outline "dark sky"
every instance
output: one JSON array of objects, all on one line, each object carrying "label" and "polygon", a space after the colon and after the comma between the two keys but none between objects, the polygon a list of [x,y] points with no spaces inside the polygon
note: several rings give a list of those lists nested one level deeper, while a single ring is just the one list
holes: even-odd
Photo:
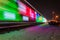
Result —
[{"label": "dark sky", "polygon": [[57,15],[60,15],[60,1],[58,0],[26,0],[34,6],[32,7],[34,7],[44,15],[47,19],[51,19],[52,18],[52,14],[53,10]]}]

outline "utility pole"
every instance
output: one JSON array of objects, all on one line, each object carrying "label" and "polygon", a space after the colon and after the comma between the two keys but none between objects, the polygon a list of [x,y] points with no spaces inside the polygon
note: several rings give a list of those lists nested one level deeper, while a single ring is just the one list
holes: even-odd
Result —
[{"label": "utility pole", "polygon": [[52,13],[52,20],[54,20],[58,21],[59,16],[55,14],[54,10]]},{"label": "utility pole", "polygon": [[54,11],[52,13],[52,20],[55,20],[55,17],[56,15]]}]

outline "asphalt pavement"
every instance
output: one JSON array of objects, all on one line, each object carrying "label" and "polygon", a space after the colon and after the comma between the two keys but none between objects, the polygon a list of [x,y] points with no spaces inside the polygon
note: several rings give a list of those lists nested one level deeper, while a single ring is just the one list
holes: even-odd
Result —
[{"label": "asphalt pavement", "polygon": [[2,34],[0,34],[0,40],[60,40],[60,27],[56,26],[46,25],[43,24],[41,25],[32,26],[30,27],[18,30],[12,31]]}]

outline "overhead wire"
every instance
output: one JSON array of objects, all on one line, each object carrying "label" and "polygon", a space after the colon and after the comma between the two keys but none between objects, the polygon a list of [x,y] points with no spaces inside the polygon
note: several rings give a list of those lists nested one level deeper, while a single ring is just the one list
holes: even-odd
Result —
[{"label": "overhead wire", "polygon": [[24,0],[28,5],[29,5],[37,12],[42,16],[43,16],[42,13],[41,13],[37,10],[36,9],[36,8],[31,5],[28,1]]}]

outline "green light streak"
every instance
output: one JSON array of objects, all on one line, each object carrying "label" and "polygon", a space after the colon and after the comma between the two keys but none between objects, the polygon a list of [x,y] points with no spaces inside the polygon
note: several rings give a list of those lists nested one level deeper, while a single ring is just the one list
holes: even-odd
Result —
[{"label": "green light streak", "polygon": [[44,21],[44,17],[42,16],[41,16],[37,18],[36,21],[37,22],[43,22]]},{"label": "green light streak", "polygon": [[[5,20],[10,21],[22,21],[22,17],[18,12],[18,7],[15,1],[9,0],[0,0],[0,20],[5,21]],[[9,12],[15,15],[16,19],[15,20],[11,19],[7,18],[9,19],[5,19],[4,13],[5,14],[4,12],[6,12],[4,11]],[[9,6],[9,4],[10,4],[10,5]]]},{"label": "green light streak", "polygon": [[16,2],[12,0],[0,0],[0,5],[3,4],[5,4],[13,8],[17,8],[18,6]]}]

